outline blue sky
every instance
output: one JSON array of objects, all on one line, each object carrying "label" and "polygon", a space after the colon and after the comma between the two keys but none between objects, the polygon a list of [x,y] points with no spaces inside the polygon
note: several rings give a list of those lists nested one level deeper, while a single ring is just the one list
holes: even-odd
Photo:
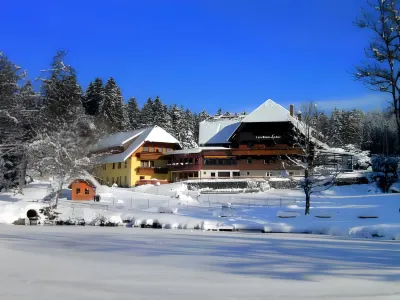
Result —
[{"label": "blue sky", "polygon": [[87,84],[96,77],[106,78],[113,76],[121,88],[125,99],[135,96],[142,105],[148,97],[159,95],[166,104],[178,103],[198,112],[204,108],[212,114],[220,107],[230,111],[251,110],[269,98],[286,106],[290,103],[297,104],[311,100],[319,102],[322,107],[338,106],[347,108],[358,107],[372,109],[383,106],[383,95],[370,92],[360,83],[353,80],[349,70],[363,59],[363,49],[368,43],[367,33],[353,26],[353,22],[366,1],[362,0],[247,0],[148,0],[144,1],[134,0],[107,1],[77,0],[63,1],[9,0],[2,3],[0,50],[29,72],[29,77],[34,79],[50,62],[57,49],[68,50],[68,61],[77,71],[80,83],[86,88]]}]

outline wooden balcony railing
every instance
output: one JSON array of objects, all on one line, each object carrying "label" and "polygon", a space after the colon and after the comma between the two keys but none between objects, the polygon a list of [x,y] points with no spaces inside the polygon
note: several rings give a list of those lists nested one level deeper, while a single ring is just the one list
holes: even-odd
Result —
[{"label": "wooden balcony railing", "polygon": [[138,167],[137,172],[138,175],[147,175],[151,176],[155,174],[168,174],[168,168],[162,167]]},{"label": "wooden balcony railing", "polygon": [[142,160],[157,160],[161,158],[164,154],[160,152],[141,152],[136,154],[139,159]]}]

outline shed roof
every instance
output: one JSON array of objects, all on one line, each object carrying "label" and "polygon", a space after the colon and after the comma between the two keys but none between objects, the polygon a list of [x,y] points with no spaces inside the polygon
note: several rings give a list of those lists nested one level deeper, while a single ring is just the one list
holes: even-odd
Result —
[{"label": "shed roof", "polygon": [[199,123],[199,145],[214,144],[229,144],[229,138],[236,129],[240,124],[241,119],[237,118],[233,118],[229,119],[215,119],[205,120]]}]

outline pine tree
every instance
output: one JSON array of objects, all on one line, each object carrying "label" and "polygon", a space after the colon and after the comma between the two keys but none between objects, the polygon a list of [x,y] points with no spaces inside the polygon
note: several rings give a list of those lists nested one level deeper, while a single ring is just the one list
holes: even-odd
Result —
[{"label": "pine tree", "polygon": [[326,143],[326,142],[330,141],[329,133],[330,131],[330,126],[328,116],[323,112],[321,112],[318,116],[318,120],[316,120],[315,130],[316,128],[322,135],[320,138],[321,141]]},{"label": "pine tree", "polygon": [[102,106],[102,110],[101,113],[104,118],[109,125],[112,132],[119,131],[123,129],[124,116],[123,115],[123,100],[120,88],[117,85],[114,79],[111,77],[107,82],[104,89],[104,102]]},{"label": "pine tree", "polygon": [[[193,120],[193,116],[190,110],[186,109],[182,114],[182,120],[181,127],[178,134],[180,138],[181,139],[179,139],[181,143],[183,148],[192,148],[197,147],[197,143],[195,141],[195,137],[194,132],[195,130]],[[182,112],[182,107],[181,110]]]},{"label": "pine tree", "polygon": [[222,114],[222,108],[219,108],[216,114],[217,116],[221,116]]},{"label": "pine tree", "polygon": [[181,141],[181,133],[183,120],[182,115],[182,109],[178,108],[178,107],[175,103],[172,107],[171,105],[169,109],[169,113],[171,120],[171,134],[180,141]]},{"label": "pine tree", "polygon": [[22,106],[23,106],[25,110],[33,110],[37,108],[37,102],[38,94],[34,92],[31,81],[27,80],[26,84],[21,88],[20,95],[21,93]]},{"label": "pine tree", "polygon": [[154,119],[155,119],[153,107],[153,102],[151,98],[149,97],[147,101],[144,105],[141,111],[140,118],[140,128],[144,128],[153,126],[154,124]]},{"label": "pine tree", "polygon": [[206,111],[204,108],[201,113],[199,115],[199,122],[201,122],[210,118],[210,116]]},{"label": "pine tree", "polygon": [[65,65],[64,61],[66,54],[64,51],[58,51],[51,65],[50,70],[44,72],[49,74],[47,78],[41,77],[42,81],[41,89],[43,102],[43,119],[46,120],[54,126],[63,121],[72,122],[76,117],[78,112],[82,111],[82,91],[80,86],[77,81],[75,70],[70,65]]},{"label": "pine tree", "polygon": [[227,110],[224,114],[224,116],[230,116],[231,115]]},{"label": "pine tree", "polygon": [[103,82],[101,78],[95,78],[95,80],[93,84],[93,91],[94,93],[91,102],[92,111],[94,115],[98,115],[102,109],[102,108],[104,101],[105,94],[104,89]]},{"label": "pine tree", "polygon": [[83,105],[85,109],[86,114],[91,115],[98,115],[104,102],[104,89],[102,81],[100,78],[96,78],[94,82],[90,82],[85,94],[83,102]]},{"label": "pine tree", "polygon": [[154,118],[153,125],[156,125],[165,129],[168,130],[168,120],[169,122],[168,110],[166,106],[162,103],[161,99],[157,96],[153,103],[152,107],[153,111]]},{"label": "pine tree", "polygon": [[342,139],[344,127],[343,120],[343,111],[336,108],[334,108],[331,115],[329,129],[330,127],[329,133],[330,141],[329,145],[337,147],[343,146],[343,139]]},{"label": "pine tree", "polygon": [[128,120],[128,129],[131,130],[135,130],[139,128],[140,116],[141,113],[139,108],[135,97],[131,97],[133,98],[130,98],[126,106],[125,105],[126,112],[126,116]]}]

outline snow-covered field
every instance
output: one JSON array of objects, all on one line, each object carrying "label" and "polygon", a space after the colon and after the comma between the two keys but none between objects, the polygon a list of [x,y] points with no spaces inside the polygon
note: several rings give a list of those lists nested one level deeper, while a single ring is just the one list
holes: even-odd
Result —
[{"label": "snow-covered field", "polygon": [[[304,216],[304,198],[299,190],[271,190],[257,194],[202,195],[186,189],[185,185],[175,184],[156,186],[143,186],[132,189],[97,187],[101,197],[101,203],[61,200],[59,204],[60,219],[76,221],[84,219],[87,224],[98,224],[100,218],[123,225],[122,220],[131,220],[130,226],[159,224],[164,228],[176,228],[176,230],[86,226],[8,226],[17,219],[25,217],[28,209],[37,209],[47,204],[39,202],[49,191],[47,182],[35,182],[26,188],[23,196],[10,193],[0,193],[0,224],[0,247],[1,266],[0,279],[0,299],[165,299],[353,299],[400,300],[400,194],[380,194],[373,185],[358,185],[337,187],[312,197],[311,215]],[[216,232],[230,229],[247,230],[251,232]],[[66,189],[62,195],[68,199],[70,194]]]},{"label": "snow-covered field", "polygon": [[[85,220],[86,224],[99,224],[101,219],[116,223],[130,222],[130,226],[151,225],[156,223],[165,228],[216,230],[245,230],[271,232],[324,234],[349,237],[391,240],[400,240],[400,194],[382,194],[372,185],[339,186],[312,196],[311,215],[304,216],[304,197],[300,190],[270,190],[266,192],[251,194],[213,195],[203,195],[187,190],[185,185],[178,183],[158,186],[147,185],[131,189],[100,187],[96,188],[101,196],[101,202],[78,202],[67,200],[61,200],[59,205],[60,219],[76,221]],[[44,197],[48,191],[48,184],[40,182],[28,185],[23,196],[6,193],[0,194],[0,223],[10,224],[19,218],[24,218],[28,209],[37,209],[45,204],[36,201]],[[62,194],[68,198],[68,190]]]},{"label": "snow-covered field", "polygon": [[198,299],[348,299],[400,300],[400,244],[395,241],[356,240],[325,236],[282,234],[261,234],[140,229],[61,226],[10,226],[0,225],[1,288],[0,299],[60,299],[171,299],[175,300]]}]

